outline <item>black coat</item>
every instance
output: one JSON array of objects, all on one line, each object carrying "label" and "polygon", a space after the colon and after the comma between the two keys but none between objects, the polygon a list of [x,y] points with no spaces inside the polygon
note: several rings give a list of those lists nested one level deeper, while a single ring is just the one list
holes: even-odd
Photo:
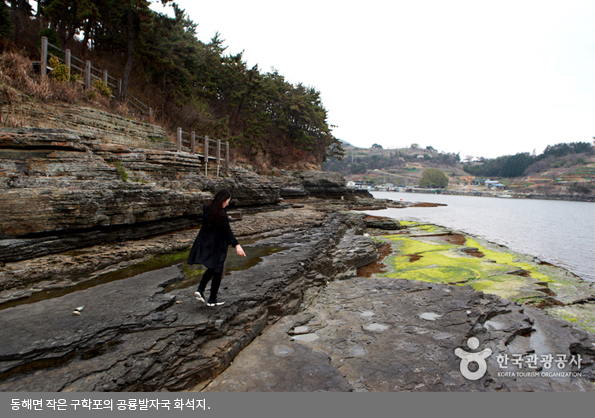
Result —
[{"label": "black coat", "polygon": [[235,247],[239,244],[232,231],[229,224],[229,220],[225,209],[222,210],[221,215],[220,222],[209,222],[210,205],[203,205],[202,224],[201,230],[195,240],[190,252],[188,259],[188,264],[201,264],[208,268],[215,270],[218,273],[222,273],[227,253],[227,249],[230,244]]}]

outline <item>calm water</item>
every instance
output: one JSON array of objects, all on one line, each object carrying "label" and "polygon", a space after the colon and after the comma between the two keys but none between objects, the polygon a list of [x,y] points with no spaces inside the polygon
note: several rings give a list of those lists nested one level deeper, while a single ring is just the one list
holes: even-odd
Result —
[{"label": "calm water", "polygon": [[373,192],[374,197],[399,201],[444,203],[447,207],[392,209],[366,212],[370,214],[404,220],[423,221],[462,231],[508,247],[512,250],[537,257],[542,260],[567,269],[585,280],[595,281],[595,203],[521,199],[512,199],[389,192]]}]

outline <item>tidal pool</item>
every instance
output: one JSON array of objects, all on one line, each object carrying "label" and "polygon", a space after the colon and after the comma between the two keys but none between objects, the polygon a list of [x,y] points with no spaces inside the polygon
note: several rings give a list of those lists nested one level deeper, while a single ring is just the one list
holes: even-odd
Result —
[{"label": "tidal pool", "polygon": [[[176,289],[182,289],[197,285],[206,269],[201,265],[188,265],[186,261],[190,250],[186,250],[154,256],[149,259],[121,269],[96,276],[85,276],[74,278],[71,284],[52,289],[45,289],[33,292],[27,295],[10,300],[0,304],[0,310],[24,304],[33,303],[66,295],[118,280],[124,280],[146,272],[158,270],[176,265],[181,270],[183,279],[164,284],[164,291],[169,292]],[[229,248],[224,274],[229,274],[233,271],[246,270],[258,264],[266,257],[285,249],[284,247],[272,246],[260,246],[257,242],[242,245],[247,257],[238,257],[234,248]]]}]

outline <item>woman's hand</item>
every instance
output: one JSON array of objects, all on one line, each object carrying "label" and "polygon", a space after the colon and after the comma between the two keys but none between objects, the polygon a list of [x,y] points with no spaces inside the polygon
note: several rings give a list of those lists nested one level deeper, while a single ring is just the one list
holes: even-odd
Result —
[{"label": "woman's hand", "polygon": [[245,257],[246,255],[244,251],[241,246],[241,245],[238,244],[235,248],[236,248],[237,255],[241,257]]}]

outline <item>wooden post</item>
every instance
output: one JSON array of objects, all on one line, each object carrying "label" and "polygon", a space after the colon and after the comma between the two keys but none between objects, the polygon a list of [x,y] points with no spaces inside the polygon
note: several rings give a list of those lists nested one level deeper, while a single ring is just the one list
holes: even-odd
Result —
[{"label": "wooden post", "polygon": [[85,77],[85,89],[87,89],[87,90],[91,88],[91,61],[87,60],[86,62]]},{"label": "wooden post", "polygon": [[122,95],[122,79],[118,79],[118,98],[121,99]]},{"label": "wooden post", "polygon": [[149,116],[152,122],[153,118],[153,109],[151,106],[149,109]]},{"label": "wooden post", "polygon": [[177,151],[179,152],[181,151],[182,143],[182,128],[180,127],[178,128],[177,129]]},{"label": "wooden post", "polygon": [[108,72],[107,70],[103,70],[103,82],[107,84],[108,82]]},{"label": "wooden post", "polygon": [[41,63],[40,65],[41,77],[44,78],[47,76],[48,53],[48,41],[47,37],[43,36],[41,39]]},{"label": "wooden post", "polygon": [[65,52],[65,64],[68,70],[68,81],[70,81],[70,78],[72,74],[71,63],[71,51],[68,49],[66,49]]},{"label": "wooden post", "polygon": [[195,131],[192,131],[191,134],[191,153],[194,154],[195,152],[195,143],[196,145]]},{"label": "wooden post", "polygon": [[205,176],[209,175],[208,174],[208,170],[209,150],[209,137],[207,136],[205,136],[205,148],[204,152],[205,170]]},{"label": "wooden post", "polygon": [[229,150],[229,141],[226,141],[226,174],[230,173],[229,172],[229,157],[230,159]]},{"label": "wooden post", "polygon": [[216,158],[217,164],[217,177],[219,177],[220,164],[221,158],[221,140],[219,139],[218,138],[216,143],[217,145],[217,151],[216,149],[217,155],[217,160]]}]

